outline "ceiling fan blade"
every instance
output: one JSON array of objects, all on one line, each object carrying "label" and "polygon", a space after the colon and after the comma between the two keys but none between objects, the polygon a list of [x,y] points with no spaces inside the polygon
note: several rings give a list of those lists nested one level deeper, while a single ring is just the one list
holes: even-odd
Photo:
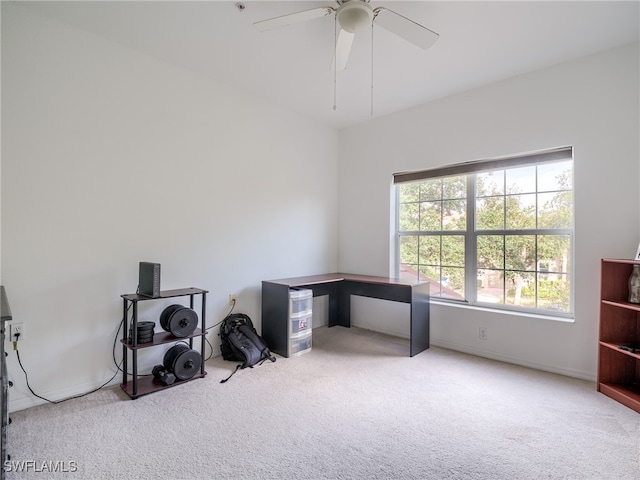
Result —
[{"label": "ceiling fan blade", "polygon": [[419,24],[397,13],[382,7],[374,9],[374,22],[381,27],[422,48],[427,49],[433,45],[439,37],[438,34]]},{"label": "ceiling fan blade", "polygon": [[335,11],[332,7],[319,7],[316,8],[276,17],[256,22],[253,25],[261,32],[302,22],[330,15]]},{"label": "ceiling fan blade", "polygon": [[344,30],[340,29],[336,43],[336,52],[334,52],[334,58],[331,64],[331,70],[335,69],[338,71],[344,70],[347,64],[352,46],[355,37],[355,33],[351,33]]}]

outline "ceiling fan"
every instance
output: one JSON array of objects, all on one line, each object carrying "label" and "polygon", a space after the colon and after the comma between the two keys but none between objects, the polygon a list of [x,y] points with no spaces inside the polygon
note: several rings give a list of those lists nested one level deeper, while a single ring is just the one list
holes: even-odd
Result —
[{"label": "ceiling fan", "polygon": [[336,28],[339,27],[335,48],[335,56],[331,66],[337,70],[345,69],[356,33],[369,26],[375,24],[424,49],[431,47],[440,38],[438,34],[419,24],[395,12],[384,7],[373,8],[369,5],[370,0],[336,0],[337,7],[331,6],[319,7],[256,22],[253,25],[261,32],[335,14]]}]

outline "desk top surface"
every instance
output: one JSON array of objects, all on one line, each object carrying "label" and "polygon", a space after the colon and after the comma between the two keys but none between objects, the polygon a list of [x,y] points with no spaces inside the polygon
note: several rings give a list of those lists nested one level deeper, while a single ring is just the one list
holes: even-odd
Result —
[{"label": "desk top surface", "polygon": [[265,282],[290,286],[291,287],[298,287],[302,286],[342,281],[352,281],[364,283],[405,286],[413,286],[424,282],[414,282],[409,280],[386,277],[373,276],[343,273],[331,273],[327,274],[323,274],[299,277],[293,277],[289,278],[265,281]]}]

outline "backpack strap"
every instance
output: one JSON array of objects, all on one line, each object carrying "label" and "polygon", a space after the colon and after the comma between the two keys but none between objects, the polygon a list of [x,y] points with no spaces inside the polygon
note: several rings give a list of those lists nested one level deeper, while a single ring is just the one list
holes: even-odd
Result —
[{"label": "backpack strap", "polygon": [[221,380],[220,383],[224,383],[228,381],[241,367],[242,365],[240,364],[238,365],[237,365],[235,370],[225,379]]}]

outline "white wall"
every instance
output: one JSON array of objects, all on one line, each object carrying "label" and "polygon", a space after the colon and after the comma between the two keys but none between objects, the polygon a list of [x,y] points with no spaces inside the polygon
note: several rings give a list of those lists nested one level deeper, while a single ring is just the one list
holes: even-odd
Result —
[{"label": "white wall", "polygon": [[[139,260],[162,264],[162,289],[198,286],[210,291],[206,318],[209,326],[225,317],[229,292],[238,294],[236,311],[250,314],[260,331],[260,280],[337,270],[337,182],[338,132],[242,93],[45,17],[2,1],[2,282],[6,287],[15,321],[25,322],[25,340],[19,344],[22,361],[37,392],[54,400],[91,389],[108,380],[114,371],[111,350],[122,312],[121,294],[136,292]],[[15,385],[10,394],[10,411],[41,403],[28,393],[14,354],[8,357],[9,374]],[[142,365],[161,363],[162,347],[141,354]],[[140,319],[156,320],[165,305],[144,308]],[[207,336],[219,352],[216,328]]]},{"label": "white wall", "polygon": [[[390,189],[392,173],[426,168],[565,145],[574,146],[575,200],[575,323],[568,323],[437,305],[432,305],[431,328],[432,344],[588,379],[595,379],[597,352],[597,331],[600,257],[633,258],[640,238],[638,184],[640,159],[639,146],[639,105],[638,44],[634,44],[446,98],[343,130],[340,134],[339,191],[339,264],[341,270],[366,274],[385,275],[389,273],[390,231]],[[408,335],[407,309],[389,303],[386,312],[377,301],[362,300],[355,305],[353,322],[358,325],[399,335]],[[488,340],[479,340],[479,326],[488,328]]]}]

